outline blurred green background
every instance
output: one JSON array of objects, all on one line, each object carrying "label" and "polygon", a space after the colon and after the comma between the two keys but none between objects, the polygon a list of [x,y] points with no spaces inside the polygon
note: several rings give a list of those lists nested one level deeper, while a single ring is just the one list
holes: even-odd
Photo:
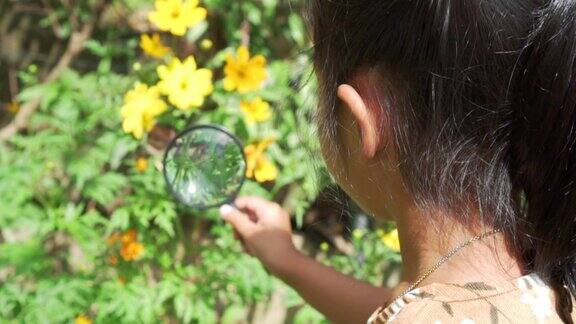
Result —
[{"label": "blurred green background", "polygon": [[336,188],[322,163],[312,120],[316,103],[316,84],[310,60],[312,45],[305,23],[306,0],[78,0],[1,0],[0,11],[0,323],[325,323],[325,319],[282,282],[268,275],[257,260],[243,254],[229,227],[220,220],[216,211],[196,212],[175,203],[163,184],[161,158],[171,138],[191,124],[208,123],[226,126],[244,142],[250,168],[241,194],[258,195],[277,201],[294,216],[295,242],[307,254],[346,273],[382,286],[395,282],[400,259],[395,232],[390,224],[377,224],[350,205],[347,198]]}]

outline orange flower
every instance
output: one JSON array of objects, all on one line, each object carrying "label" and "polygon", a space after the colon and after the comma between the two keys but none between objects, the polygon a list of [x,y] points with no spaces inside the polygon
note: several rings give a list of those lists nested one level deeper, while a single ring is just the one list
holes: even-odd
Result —
[{"label": "orange flower", "polygon": [[108,259],[109,264],[114,265],[116,265],[118,262],[118,260],[116,256],[110,256]]},{"label": "orange flower", "polygon": [[123,244],[120,251],[120,254],[125,261],[133,261],[137,259],[141,255],[144,250],[144,246],[141,243],[137,242],[129,242]]},{"label": "orange flower", "polygon": [[122,235],[121,240],[123,244],[126,244],[134,242],[137,240],[137,232],[135,229],[131,229],[127,231]]},{"label": "orange flower", "polygon": [[247,164],[246,176],[249,178],[253,178],[261,183],[269,181],[274,181],[278,176],[278,170],[273,162],[268,159],[263,152],[275,141],[269,139],[260,142],[248,145],[245,149]]},{"label": "orange flower", "polygon": [[147,158],[143,157],[138,157],[136,161],[135,167],[138,172],[144,172],[147,170],[149,162]]},{"label": "orange flower", "polygon": [[119,240],[120,240],[121,235],[119,234],[121,233],[115,232],[110,235],[110,236],[106,238],[106,243],[108,246],[112,246],[113,245]]}]

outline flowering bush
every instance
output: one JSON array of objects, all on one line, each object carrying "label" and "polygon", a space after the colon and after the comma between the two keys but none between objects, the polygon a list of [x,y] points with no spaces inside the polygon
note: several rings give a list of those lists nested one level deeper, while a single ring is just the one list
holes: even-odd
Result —
[{"label": "flowering bush", "polygon": [[[279,202],[294,215],[296,224],[301,227],[307,210],[330,180],[321,165],[312,165],[319,153],[311,122],[315,101],[315,90],[308,53],[310,45],[300,13],[304,1],[251,0],[243,1],[211,0],[93,0],[74,5],[63,1],[31,1],[25,6],[11,0],[2,9],[39,20],[27,34],[53,45],[56,61],[52,63],[44,52],[26,59],[8,59],[16,69],[16,88],[1,96],[7,103],[0,113],[0,257],[0,318],[21,322],[131,323],[180,322],[215,323],[260,322],[279,307],[271,301],[280,298],[282,307],[295,309],[291,319],[296,323],[324,322],[324,318],[303,303],[295,293],[271,276],[255,260],[243,254],[232,232],[213,211],[197,212],[178,205],[167,192],[163,183],[161,158],[169,139],[193,123],[219,124],[233,131],[245,144],[248,179],[241,194],[259,195]],[[387,264],[398,262],[397,234],[384,230],[353,235],[348,253],[340,253],[325,242],[314,253],[318,258],[346,272],[379,284],[386,278]]]}]

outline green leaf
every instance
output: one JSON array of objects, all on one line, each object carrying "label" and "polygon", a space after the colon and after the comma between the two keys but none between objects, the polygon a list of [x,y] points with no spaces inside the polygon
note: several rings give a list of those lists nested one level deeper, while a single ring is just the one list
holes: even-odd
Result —
[{"label": "green leaf", "polygon": [[83,192],[84,196],[89,198],[104,206],[108,206],[116,200],[120,198],[121,189],[129,183],[123,174],[109,172],[94,178],[88,182],[86,184]]},{"label": "green leaf", "polygon": [[305,45],[306,41],[305,32],[305,27],[301,17],[300,16],[295,14],[291,14],[288,19],[289,27],[291,34],[292,38],[300,45]]},{"label": "green leaf", "polygon": [[122,208],[118,209],[112,214],[111,219],[109,226],[109,232],[110,232],[115,229],[120,229],[124,230],[129,228],[130,222],[130,215],[129,213],[126,209]]},{"label": "green leaf", "polygon": [[174,299],[174,306],[177,317],[184,323],[190,323],[193,318],[193,305],[191,299],[187,295],[182,293],[177,295]]},{"label": "green leaf", "polygon": [[233,305],[225,309],[224,313],[221,318],[222,324],[233,324],[243,321],[241,320],[247,317],[247,309],[244,307]]},{"label": "green leaf", "polygon": [[188,30],[186,37],[188,41],[188,42],[193,43],[197,42],[208,29],[209,24],[205,21],[203,21],[198,24],[192,28]]}]

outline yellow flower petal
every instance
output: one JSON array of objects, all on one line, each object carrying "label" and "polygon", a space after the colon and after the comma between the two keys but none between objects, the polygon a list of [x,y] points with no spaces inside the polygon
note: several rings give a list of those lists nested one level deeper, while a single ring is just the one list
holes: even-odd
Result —
[{"label": "yellow flower petal", "polygon": [[125,133],[132,133],[135,138],[140,140],[143,136],[144,130],[143,121],[136,116],[130,116],[132,117],[125,118],[122,125],[123,129]]},{"label": "yellow flower petal", "polygon": [[400,252],[400,245],[397,228],[396,230],[395,228],[394,230],[380,237],[383,244],[392,250],[396,252]]},{"label": "yellow flower petal", "polygon": [[140,46],[144,53],[152,57],[158,58],[162,58],[168,54],[171,50],[163,44],[160,38],[160,35],[156,33],[151,36],[145,34],[141,36],[140,42]]},{"label": "yellow flower petal", "polygon": [[[184,7],[184,11],[190,13],[187,17],[187,22],[190,26],[194,26],[205,20],[207,16],[207,10],[204,8],[194,8],[196,6],[190,6],[190,5]],[[193,9],[189,9],[189,8],[193,8]]]},{"label": "yellow flower petal", "polygon": [[274,139],[270,138],[263,140],[262,141],[258,143],[257,148],[260,153],[264,152],[268,147],[268,146],[272,145],[275,141]]},{"label": "yellow flower petal", "polygon": [[273,143],[273,140],[269,139],[255,144],[251,144],[245,147],[245,152],[247,163],[246,177],[253,178],[260,182],[272,181],[276,179],[278,175],[278,170],[274,164],[264,156],[264,151],[269,145]]},{"label": "yellow flower petal", "polygon": [[161,65],[157,67],[156,71],[158,75],[159,78],[162,79],[167,78],[169,74],[169,70],[167,66],[163,65]]},{"label": "yellow flower petal", "polygon": [[87,316],[82,314],[82,315],[77,316],[74,321],[75,324],[92,324],[92,320]]},{"label": "yellow flower petal", "polygon": [[224,80],[224,89],[227,91],[232,91],[237,88],[237,84],[235,79],[226,77]]},{"label": "yellow flower petal", "polygon": [[182,62],[183,68],[191,70],[196,70],[197,68],[196,62],[194,57],[193,56],[189,56]]},{"label": "yellow flower petal", "polygon": [[248,49],[246,46],[242,45],[237,50],[237,57],[238,63],[248,63],[250,58],[250,54]]},{"label": "yellow flower petal", "polygon": [[261,55],[256,55],[250,60],[250,64],[256,67],[263,67],[266,65],[267,61],[265,57]]},{"label": "yellow flower petal", "polygon": [[249,178],[253,178],[254,174],[254,170],[256,166],[257,158],[260,153],[257,153],[257,146],[253,144],[249,144],[251,145],[246,146],[244,150],[246,156],[247,164],[246,176]]},{"label": "yellow flower petal", "polygon": [[254,171],[254,175],[255,179],[259,182],[274,181],[278,175],[278,171],[275,165],[267,159],[262,156],[257,162],[256,167]]},{"label": "yellow flower petal", "polygon": [[150,12],[148,16],[149,21],[156,25],[160,30],[172,33],[173,35],[182,36],[186,33],[187,29],[193,27],[206,19],[207,13],[206,9],[198,6],[198,0],[155,0],[155,11]]},{"label": "yellow flower petal", "polygon": [[267,121],[271,117],[271,113],[270,106],[268,102],[264,101],[260,97],[256,97],[256,98],[250,101],[241,101],[240,106],[241,109],[245,115],[249,123],[255,123]]}]

